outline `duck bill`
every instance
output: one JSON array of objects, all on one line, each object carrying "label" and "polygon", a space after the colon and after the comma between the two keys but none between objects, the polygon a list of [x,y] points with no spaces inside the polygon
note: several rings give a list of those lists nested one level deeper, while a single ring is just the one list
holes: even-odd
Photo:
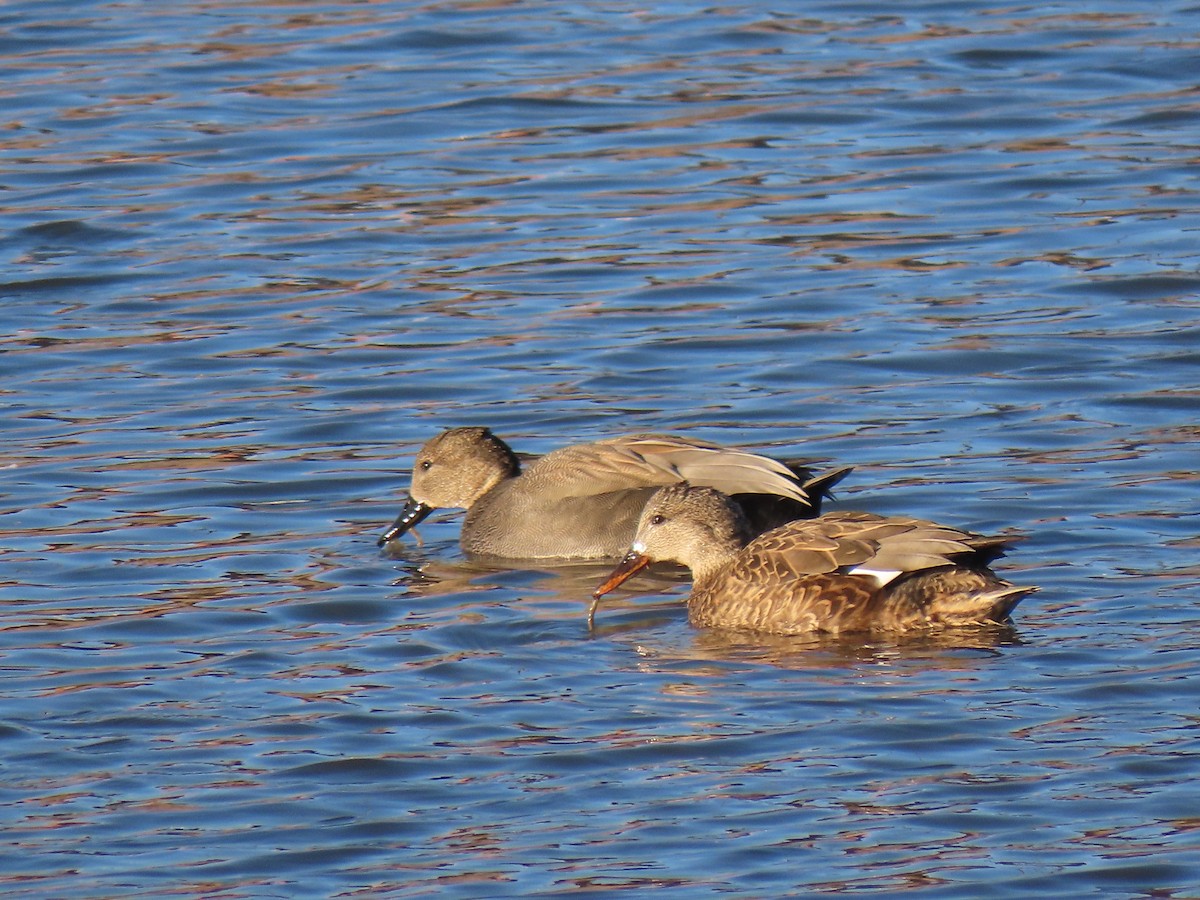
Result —
[{"label": "duck bill", "polygon": [[434,508],[409,497],[401,512],[393,523],[377,541],[377,545],[381,547],[411,530],[433,512]]},{"label": "duck bill", "polygon": [[593,630],[595,613],[601,597],[615,589],[637,573],[648,566],[651,561],[649,557],[632,549],[620,562],[603,582],[593,591],[592,602],[589,608],[587,621],[589,630]]}]

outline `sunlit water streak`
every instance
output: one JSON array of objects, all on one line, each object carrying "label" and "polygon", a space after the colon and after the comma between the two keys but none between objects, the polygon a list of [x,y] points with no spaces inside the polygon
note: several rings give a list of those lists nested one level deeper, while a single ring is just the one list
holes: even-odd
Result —
[{"label": "sunlit water streak", "polygon": [[[805,4],[798,11],[690,4],[155,4],[141,9],[101,3],[9,4],[0,15],[1,98],[0,385],[5,404],[0,514],[0,738],[4,743],[2,888],[20,897],[558,895],[584,888],[751,896],[908,891],[940,896],[1192,896],[1200,892],[1197,781],[1197,303],[1195,7],[1098,3],[1040,9],[967,4]],[[680,428],[716,440],[856,466],[839,505],[924,515],[969,528],[1027,534],[1000,570],[1043,589],[1020,606],[1015,626],[923,639],[780,639],[698,632],[686,625],[683,582],[667,572],[614,599],[591,638],[582,624],[587,595],[605,568],[508,569],[462,560],[453,515],[422,525],[422,542],[380,555],[373,540],[395,512],[413,450],[442,426],[486,423],[526,452],[622,431]]]}]

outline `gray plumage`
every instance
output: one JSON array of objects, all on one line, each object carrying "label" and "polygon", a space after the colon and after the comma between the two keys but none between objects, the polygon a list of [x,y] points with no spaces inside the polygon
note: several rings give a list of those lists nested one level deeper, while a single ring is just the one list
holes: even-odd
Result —
[{"label": "gray plumage", "polygon": [[758,531],[798,517],[817,515],[828,491],[850,471],[848,467],[814,477],[810,470],[760,455],[679,436],[636,434],[565,447],[529,462],[524,468],[510,447],[485,428],[453,428],[434,437],[417,454],[407,506],[379,543],[397,538],[435,508],[466,508],[460,544],[470,554],[517,559],[580,559],[620,557],[631,541],[643,506],[658,487],[682,481],[709,485],[735,497]]}]

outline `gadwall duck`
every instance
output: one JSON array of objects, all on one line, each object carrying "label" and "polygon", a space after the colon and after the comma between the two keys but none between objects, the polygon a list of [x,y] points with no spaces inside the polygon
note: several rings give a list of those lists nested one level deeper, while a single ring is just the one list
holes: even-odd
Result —
[{"label": "gadwall duck", "polygon": [[405,534],[436,508],[465,508],[467,512],[461,531],[461,546],[469,554],[512,559],[619,559],[633,539],[641,510],[655,488],[684,480],[716,487],[735,497],[758,532],[801,516],[816,516],[828,491],[850,471],[848,467],[814,477],[810,470],[751,453],[678,436],[630,435],[557,449],[522,468],[516,454],[487,428],[467,427],[447,430],[428,441],[416,456],[408,501],[391,527],[378,540],[380,546]]},{"label": "gadwall duck", "polygon": [[1022,598],[1037,588],[1015,586],[997,577],[987,565],[1006,550],[1014,538],[980,536],[919,519],[857,512],[834,512],[809,520],[792,522],[754,538],[739,508],[717,490],[683,484],[659,489],[644,508],[631,550],[595,592],[587,620],[591,629],[599,599],[653,561],[675,561],[691,569],[694,583],[687,604],[691,624],[782,634],[883,630],[901,631],[1004,622]]}]

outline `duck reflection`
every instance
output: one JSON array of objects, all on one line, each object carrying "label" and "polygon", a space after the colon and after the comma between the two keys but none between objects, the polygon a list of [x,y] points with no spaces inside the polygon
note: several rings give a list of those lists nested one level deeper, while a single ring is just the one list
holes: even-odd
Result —
[{"label": "duck reflection", "polygon": [[[415,596],[432,597],[500,588],[519,592],[523,601],[537,599],[580,607],[580,627],[586,629],[583,617],[596,581],[611,569],[611,561],[556,562],[552,565],[538,564],[535,568],[529,561],[471,555],[462,559],[439,558],[436,553],[409,550],[400,562],[403,575],[393,583]],[[649,592],[662,592],[686,587],[688,580],[687,571],[682,567],[665,564],[652,568],[638,586]],[[684,610],[678,603],[664,604]]]}]

